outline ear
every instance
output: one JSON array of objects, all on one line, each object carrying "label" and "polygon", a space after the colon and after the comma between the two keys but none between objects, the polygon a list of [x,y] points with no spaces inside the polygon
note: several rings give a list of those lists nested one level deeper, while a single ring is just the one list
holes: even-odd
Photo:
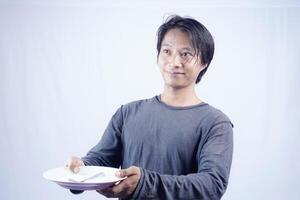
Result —
[{"label": "ear", "polygon": [[200,71],[204,70],[207,66],[207,64],[203,65],[201,65],[201,70]]}]

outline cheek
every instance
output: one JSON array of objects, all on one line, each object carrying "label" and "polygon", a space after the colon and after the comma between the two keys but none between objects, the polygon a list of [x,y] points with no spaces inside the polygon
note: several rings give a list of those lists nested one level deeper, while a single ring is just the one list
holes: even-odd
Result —
[{"label": "cheek", "polygon": [[[197,78],[201,70],[201,68],[196,68],[198,69],[190,69],[188,72],[190,78],[195,79]],[[194,67],[196,67],[195,65]]]},{"label": "cheek", "polygon": [[160,57],[159,56],[157,63],[160,69],[162,70],[164,67],[165,65],[166,67],[166,61]]},{"label": "cheek", "polygon": [[160,54],[158,57],[158,61],[157,59],[158,64],[159,64],[163,63],[163,59],[164,60]]}]

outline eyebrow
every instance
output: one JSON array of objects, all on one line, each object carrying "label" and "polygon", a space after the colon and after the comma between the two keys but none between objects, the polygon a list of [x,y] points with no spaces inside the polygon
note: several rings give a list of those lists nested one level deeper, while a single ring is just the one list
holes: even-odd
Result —
[{"label": "eyebrow", "polygon": [[[181,48],[181,50],[187,50],[193,52],[194,50],[189,47],[183,47],[185,48]],[[162,46],[171,47],[172,47],[172,45],[167,43],[163,43]]]}]

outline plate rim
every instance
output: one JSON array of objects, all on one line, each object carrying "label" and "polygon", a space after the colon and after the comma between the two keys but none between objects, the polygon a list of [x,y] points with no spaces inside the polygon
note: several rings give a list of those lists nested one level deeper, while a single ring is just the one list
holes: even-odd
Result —
[{"label": "plate rim", "polygon": [[[58,181],[50,178],[46,175],[49,171],[57,169],[62,169],[66,167],[56,167],[47,170],[43,172],[43,178],[45,178],[47,180],[54,182],[58,184],[58,183],[74,185],[87,185],[85,186],[92,185],[98,185],[102,184],[115,183],[123,180],[127,178],[127,177],[120,178],[116,176],[114,180],[112,180],[101,182],[77,182],[67,181],[69,182],[62,181]],[[122,169],[112,167],[102,166],[80,166],[83,167],[96,167],[105,168],[117,171]]]}]

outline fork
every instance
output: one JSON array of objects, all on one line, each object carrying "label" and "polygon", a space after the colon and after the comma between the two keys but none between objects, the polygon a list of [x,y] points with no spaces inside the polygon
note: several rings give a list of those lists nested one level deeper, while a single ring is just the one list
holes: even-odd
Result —
[{"label": "fork", "polygon": [[101,177],[105,176],[105,173],[103,172],[98,172],[95,174],[93,174],[87,177],[72,177],[67,179],[74,182],[84,182],[91,179],[95,178],[99,176],[103,176]]}]

